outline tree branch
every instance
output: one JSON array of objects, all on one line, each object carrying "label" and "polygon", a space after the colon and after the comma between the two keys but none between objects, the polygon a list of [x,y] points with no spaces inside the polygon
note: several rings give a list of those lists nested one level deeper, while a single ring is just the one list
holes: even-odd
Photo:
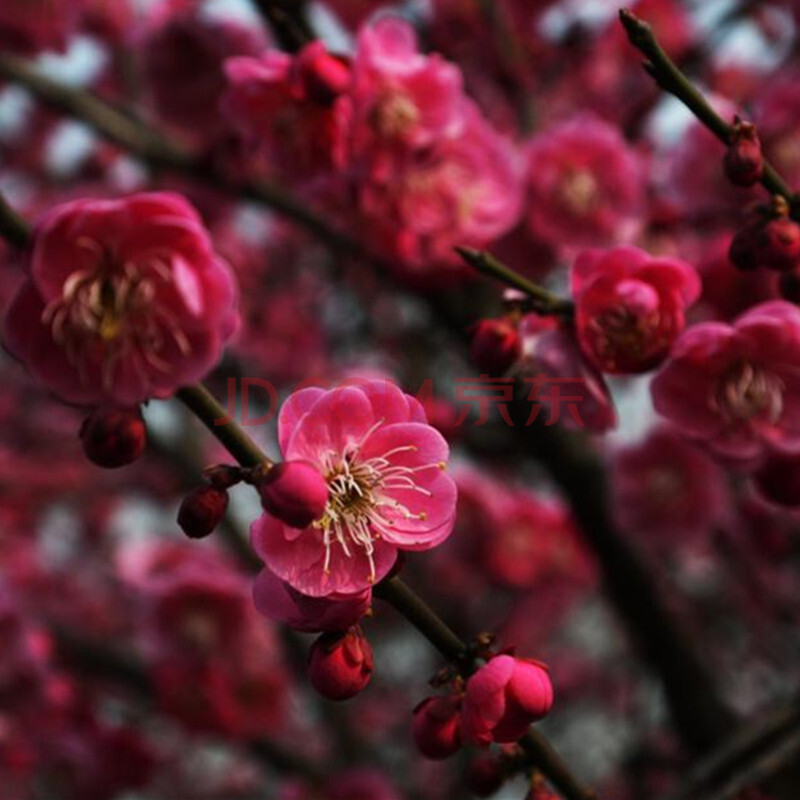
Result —
[{"label": "tree branch", "polygon": [[747,726],[728,739],[716,750],[692,769],[686,782],[677,793],[670,795],[670,800],[729,800],[745,788],[759,784],[776,775],[800,757],[800,697],[794,696],[787,705],[774,711],[764,719]]},{"label": "tree branch", "polygon": [[[226,411],[209,390],[201,382],[178,390],[176,396],[206,427],[243,467],[254,467],[263,464],[268,466],[274,463],[248,435],[243,428],[230,419]],[[217,422],[224,419],[229,420],[222,425]]]},{"label": "tree branch", "polygon": [[604,465],[584,437],[553,426],[538,424],[523,427],[529,413],[528,403],[517,403],[513,410],[513,423],[523,431],[518,446],[544,466],[561,491],[571,508],[580,532],[599,562],[608,596],[618,616],[625,624],[632,639],[653,671],[661,680],[675,726],[685,744],[697,752],[705,752],[726,738],[737,725],[737,719],[720,697],[712,675],[703,662],[686,632],[664,603],[649,570],[629,543],[616,528],[610,508]]},{"label": "tree branch", "polygon": [[306,15],[306,0],[254,0],[256,6],[270,26],[283,49],[289,52],[296,52],[315,37]]},{"label": "tree branch", "polygon": [[30,239],[32,229],[30,225],[10,207],[5,198],[0,194],[0,237],[6,240],[9,245],[16,248],[22,248],[26,246]]},{"label": "tree branch", "polygon": [[331,225],[281,189],[261,181],[239,182],[232,180],[215,165],[138,119],[131,116],[90,92],[64,85],[43,74],[23,59],[5,52],[0,52],[0,78],[20,85],[46,104],[89,125],[101,136],[126,150],[154,169],[166,169],[183,174],[214,188],[261,203],[295,222],[336,250],[344,253],[357,254],[363,252],[360,244]]},{"label": "tree branch", "polygon": [[455,247],[456,251],[466,263],[477,271],[525,293],[533,302],[534,309],[538,314],[571,317],[574,312],[574,304],[571,300],[559,297],[541,286],[517,273],[487,252],[464,247]]},{"label": "tree branch", "polygon": [[[644,68],[660,88],[676,97],[725,145],[730,144],[733,127],[729,124],[715,111],[697,88],[677,66],[659,44],[650,25],[638,18],[629,10],[623,9],[619,12],[620,20],[632,45],[641,52],[646,59],[643,63]],[[770,163],[764,159],[763,175],[760,182],[770,193],[783,196],[790,204],[795,205],[797,198],[791,189]]]}]

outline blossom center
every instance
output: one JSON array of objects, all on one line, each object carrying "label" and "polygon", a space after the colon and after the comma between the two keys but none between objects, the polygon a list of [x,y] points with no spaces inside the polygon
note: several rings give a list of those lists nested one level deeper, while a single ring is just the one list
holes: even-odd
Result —
[{"label": "blossom center", "polygon": [[401,138],[416,125],[419,120],[420,114],[416,105],[412,99],[403,93],[391,93],[380,99],[373,111],[373,124],[380,133],[388,138]]},{"label": "blossom center", "polygon": [[614,360],[623,356],[627,359],[639,360],[643,358],[655,344],[654,335],[658,328],[660,317],[657,311],[641,314],[622,305],[605,310],[590,323],[590,327],[594,334],[594,341],[597,353],[601,357]]},{"label": "blossom center", "polygon": [[86,269],[74,272],[64,283],[61,295],[46,305],[41,321],[51,329],[54,341],[65,349],[68,359],[78,370],[84,381],[88,381],[87,369],[91,361],[99,356],[102,361],[104,386],[113,383],[113,371],[117,363],[134,351],[153,368],[166,370],[170,368],[155,354],[164,342],[164,331],[168,332],[184,354],[190,350],[190,344],[173,320],[153,302],[156,292],[156,281],[168,282],[172,281],[170,269],[155,257],[143,268],[128,261],[121,269],[115,257],[106,247],[90,239],[81,239],[78,244],[96,255],[95,263]]},{"label": "blossom center", "polygon": [[329,574],[332,549],[338,545],[348,558],[361,549],[369,562],[371,583],[376,579],[375,542],[394,527],[397,519],[425,521],[427,515],[425,511],[414,512],[392,495],[398,490],[414,492],[425,498],[432,498],[432,493],[417,483],[416,474],[429,469],[445,469],[442,462],[411,467],[392,462],[400,454],[416,452],[416,445],[405,445],[392,448],[381,455],[367,459],[362,456],[361,449],[368,438],[383,424],[382,420],[375,424],[359,442],[347,446],[342,454],[330,450],[321,456],[323,470],[329,489],[329,499],[322,517],[312,525],[322,532],[325,551],[324,571]]},{"label": "blossom center", "polygon": [[723,377],[711,402],[714,409],[719,411],[728,422],[744,422],[760,416],[764,417],[771,425],[777,422],[783,412],[783,383],[779,377],[749,363],[745,362],[736,366]]},{"label": "blossom center", "polygon": [[570,210],[577,215],[582,216],[591,212],[599,202],[599,187],[595,178],[589,171],[583,170],[569,172],[562,180],[559,189],[560,198]]}]

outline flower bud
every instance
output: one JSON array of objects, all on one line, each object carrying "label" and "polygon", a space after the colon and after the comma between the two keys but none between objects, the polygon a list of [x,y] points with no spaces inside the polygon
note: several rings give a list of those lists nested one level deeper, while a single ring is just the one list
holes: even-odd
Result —
[{"label": "flower bud", "polygon": [[340,58],[327,52],[324,46],[320,43],[314,42],[303,49],[298,55],[296,65],[299,76],[310,99],[321,105],[329,105],[340,95],[348,89],[351,81],[351,72],[346,62]]},{"label": "flower bud", "polygon": [[775,453],[770,455],[754,474],[754,484],[761,495],[770,502],[786,507],[795,507],[800,506],[800,454]]},{"label": "flower bud", "polygon": [[353,697],[362,691],[369,683],[373,670],[373,654],[371,646],[359,628],[355,627],[344,633],[326,633],[319,637],[313,644],[310,652],[308,673],[311,684],[321,695],[332,700],[345,700]]},{"label": "flower bud", "polygon": [[746,122],[742,122],[737,119],[734,125],[731,141],[723,160],[724,171],[728,179],[735,185],[745,187],[753,186],[761,179],[763,172],[763,160],[760,141],[754,125]]},{"label": "flower bud", "polygon": [[191,491],[184,499],[180,507],[177,520],[184,533],[191,538],[197,539],[206,537],[212,533],[223,518],[228,506],[228,497],[227,492],[212,485],[202,485]]},{"label": "flower bud", "polygon": [[461,699],[454,696],[434,697],[425,699],[415,708],[412,725],[412,734],[416,745],[423,756],[433,760],[442,760],[454,755],[460,748],[460,715]]},{"label": "flower bud", "polygon": [[307,461],[298,460],[278,463],[268,471],[257,487],[260,495],[263,508],[269,513],[291,527],[305,528],[323,515],[329,496],[329,489],[324,477],[314,465]]},{"label": "flower bud", "polygon": [[468,790],[474,795],[481,798],[493,796],[502,786],[504,781],[504,773],[501,763],[493,756],[480,756],[471,763],[467,769],[465,777],[465,782]]},{"label": "flower bud", "polygon": [[492,659],[469,679],[463,704],[461,735],[465,741],[480,745],[487,745],[492,742],[505,743],[514,742],[524,734],[531,723],[547,715],[553,704],[553,690],[546,667],[539,662],[519,659],[506,655],[499,655]]},{"label": "flower bud", "polygon": [[470,350],[471,359],[481,372],[494,376],[503,375],[521,355],[521,339],[515,325],[504,318],[498,319],[483,319],[473,326],[473,334]]},{"label": "flower bud", "polygon": [[90,461],[99,466],[107,468],[117,468],[132,463],[140,457],[145,449],[147,437],[146,426],[138,406],[131,408],[98,408],[85,419],[80,430],[80,436],[85,454]]},{"label": "flower bud", "polygon": [[758,246],[761,262],[765,267],[778,271],[789,271],[800,265],[800,225],[786,215],[767,221],[761,230],[758,241]]}]

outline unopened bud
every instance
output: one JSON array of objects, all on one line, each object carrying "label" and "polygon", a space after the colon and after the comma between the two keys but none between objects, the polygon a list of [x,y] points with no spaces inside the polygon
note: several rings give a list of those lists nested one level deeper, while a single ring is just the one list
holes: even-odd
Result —
[{"label": "unopened bud", "polygon": [[753,123],[743,122],[736,118],[734,125],[730,144],[725,154],[723,162],[725,173],[729,180],[737,186],[748,187],[752,186],[760,180],[763,174],[763,159],[760,141]]},{"label": "unopened bud", "polygon": [[130,464],[139,458],[145,449],[147,437],[146,426],[139,407],[132,408],[98,408],[85,419],[80,431],[80,436],[85,454],[90,461],[99,466],[107,468],[117,468]]},{"label": "unopened bud", "polygon": [[195,539],[203,538],[211,534],[221,521],[227,509],[228,503],[228,497],[227,492],[212,485],[202,485],[191,491],[184,499],[180,507],[178,515],[178,523],[186,535]]},{"label": "unopened bud", "polygon": [[257,486],[264,510],[293,528],[305,528],[323,515],[328,501],[329,489],[324,477],[314,465],[307,461],[295,460],[280,463],[271,468],[260,481]]},{"label": "unopened bud", "polygon": [[344,633],[326,633],[319,637],[313,644],[310,652],[308,673],[311,684],[321,695],[332,700],[345,700],[353,697],[365,689],[371,678],[374,664],[372,648],[359,628],[355,627]]},{"label": "unopened bud", "polygon": [[482,373],[487,373],[492,376],[499,376],[504,374],[520,356],[522,348],[520,336],[516,326],[506,319],[482,319],[473,327],[473,336],[470,348],[470,358]]},{"label": "unopened bud", "polygon": [[782,272],[792,270],[800,264],[800,225],[786,215],[770,220],[763,226],[759,239],[760,260],[765,267]]},{"label": "unopened bud", "polygon": [[431,697],[424,700],[415,708],[412,726],[412,732],[415,743],[423,756],[433,760],[442,760],[454,755],[460,748],[460,715],[461,701],[459,697],[452,696]]}]

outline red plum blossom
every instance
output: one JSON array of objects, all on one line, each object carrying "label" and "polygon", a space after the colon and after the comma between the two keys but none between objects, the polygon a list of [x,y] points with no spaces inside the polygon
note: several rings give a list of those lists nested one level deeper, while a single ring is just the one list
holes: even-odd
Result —
[{"label": "red plum blossom", "polygon": [[169,193],[137,194],[117,200],[79,200],[66,203],[49,211],[36,230],[30,256],[28,276],[9,305],[4,322],[5,345],[41,383],[64,400],[78,404],[133,405],[153,397],[166,397],[209,372],[220,358],[223,344],[237,327],[236,288],[229,267],[217,255],[197,213],[183,198]]}]

